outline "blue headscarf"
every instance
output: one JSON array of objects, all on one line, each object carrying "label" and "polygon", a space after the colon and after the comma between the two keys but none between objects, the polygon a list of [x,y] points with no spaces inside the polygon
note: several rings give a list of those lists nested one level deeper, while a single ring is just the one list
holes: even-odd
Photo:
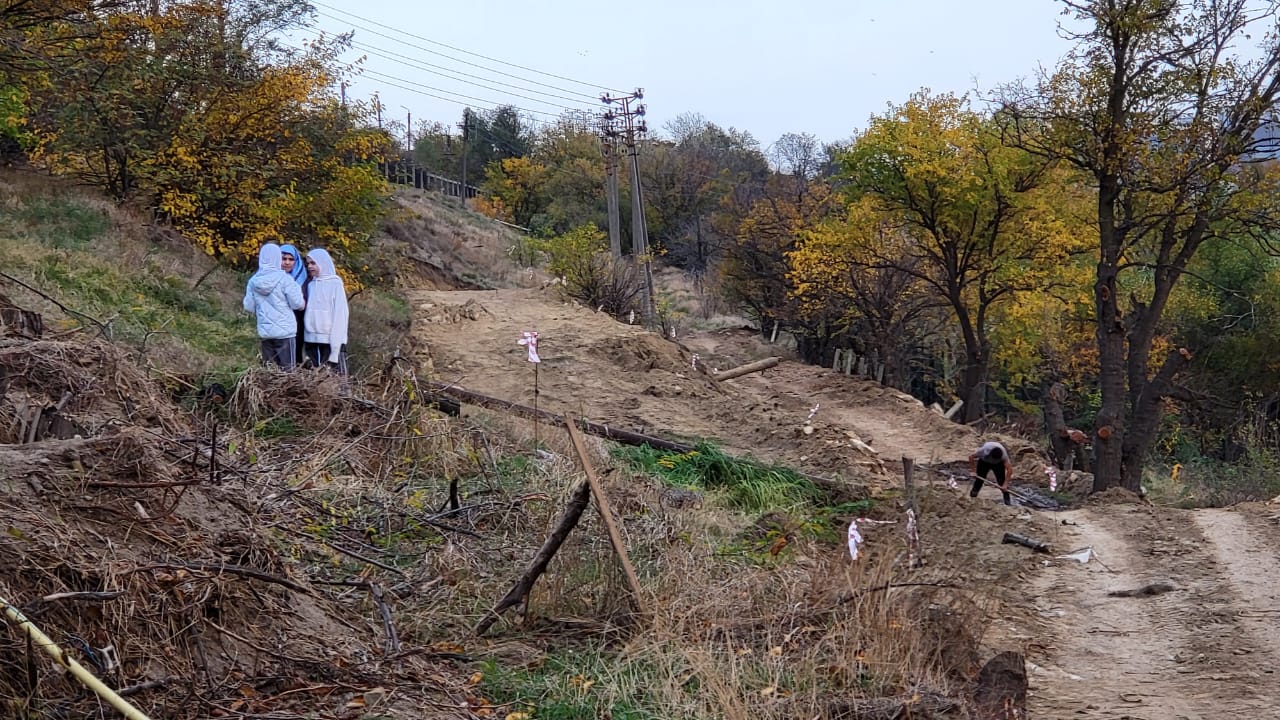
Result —
[{"label": "blue headscarf", "polygon": [[291,244],[280,245],[281,254],[288,254],[293,256],[295,260],[294,266],[291,274],[294,280],[300,285],[304,284],[307,278],[307,273],[303,259],[298,250]]}]

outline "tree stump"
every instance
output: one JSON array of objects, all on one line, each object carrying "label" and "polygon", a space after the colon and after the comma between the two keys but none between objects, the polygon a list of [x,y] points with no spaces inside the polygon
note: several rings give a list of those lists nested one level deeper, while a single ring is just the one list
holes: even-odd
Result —
[{"label": "tree stump", "polygon": [[995,656],[984,665],[980,671],[974,697],[975,705],[975,719],[980,720],[1026,720],[1026,709],[1028,682],[1023,654],[1012,651],[1006,651]]},{"label": "tree stump", "polygon": [[17,336],[32,339],[39,339],[43,334],[43,319],[40,314],[20,308],[12,303],[7,296],[0,294],[0,336]]}]

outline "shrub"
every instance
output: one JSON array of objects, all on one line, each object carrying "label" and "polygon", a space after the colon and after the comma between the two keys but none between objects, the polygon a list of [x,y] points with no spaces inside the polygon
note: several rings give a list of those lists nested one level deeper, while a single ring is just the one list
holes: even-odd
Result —
[{"label": "shrub", "polygon": [[606,235],[593,225],[583,225],[557,237],[537,241],[537,249],[548,257],[547,271],[562,281],[569,296],[587,306],[617,316],[624,315],[635,308],[635,300],[641,288],[640,273],[633,263],[623,260],[614,260],[607,251]]}]

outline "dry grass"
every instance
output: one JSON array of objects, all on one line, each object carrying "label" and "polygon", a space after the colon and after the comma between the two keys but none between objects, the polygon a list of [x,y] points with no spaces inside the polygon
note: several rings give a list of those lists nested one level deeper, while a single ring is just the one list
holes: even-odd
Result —
[{"label": "dry grass", "polygon": [[[354,380],[254,368],[228,381],[226,402],[172,402],[173,389],[154,380],[179,374],[158,357],[162,347],[179,369],[219,359],[176,325],[133,346],[111,345],[80,329],[54,341],[0,341],[0,369],[10,380],[0,408],[0,430],[9,441],[20,405],[45,406],[72,392],[66,414],[85,429],[85,438],[0,447],[0,501],[9,531],[0,540],[0,595],[27,607],[36,622],[119,688],[155,682],[130,697],[153,717],[389,718],[502,716],[532,709],[536,718],[669,718],[854,717],[866,699],[960,694],[971,679],[987,601],[947,586],[961,583],[952,570],[903,569],[901,532],[890,526],[868,530],[868,554],[856,564],[848,561],[841,536],[848,516],[790,513],[774,524],[724,507],[671,507],[658,481],[612,465],[600,441],[589,440],[653,612],[636,619],[598,515],[588,512],[523,607],[506,615],[485,641],[470,630],[524,569],[582,476],[562,430],[542,426],[535,444],[531,423],[484,415],[455,419],[425,408],[413,369],[390,356]],[[127,327],[118,282],[129,281],[100,259],[113,242],[136,267],[157,267],[182,256],[175,249],[138,251],[169,241],[137,238],[128,228],[94,235],[87,248],[23,244],[38,225],[10,195],[0,215],[19,239],[0,241],[0,252],[30,279],[56,277],[87,312],[120,313],[116,327]],[[7,630],[0,634],[0,696],[10,717],[102,717],[98,704]],[[215,307],[238,299],[240,278],[218,270],[205,281]],[[122,592],[114,599],[84,603],[40,598],[73,591]],[[461,243],[452,252],[492,252]],[[897,517],[891,500],[879,512]]]},{"label": "dry grass", "polygon": [[[637,624],[598,516],[586,515],[520,612],[503,617],[493,643],[473,639],[470,629],[523,570],[581,476],[562,431],[544,426],[535,452],[530,423],[489,417],[450,419],[422,407],[412,371],[390,371],[376,387],[317,373],[282,373],[262,368],[243,374],[223,407],[202,406],[194,417],[167,405],[171,419],[153,426],[126,417],[111,394],[85,391],[73,414],[115,418],[94,426],[93,437],[0,451],[0,470],[13,479],[18,466],[40,468],[25,481],[11,480],[0,497],[10,521],[0,592],[31,607],[35,621],[61,637],[83,637],[89,648],[113,647],[121,661],[102,670],[120,687],[165,680],[134,699],[158,717],[201,717],[236,710],[289,718],[349,701],[373,687],[392,687],[400,700],[379,710],[388,717],[420,717],[421,707],[468,706],[500,713],[535,705],[538,717],[730,718],[842,716],[862,698],[957,693],[973,671],[981,604],[943,586],[951,579],[901,568],[902,542],[892,530],[868,531],[874,551],[859,565],[848,562],[840,543],[797,522],[782,524],[784,543],[770,554],[751,517],[722,508],[670,509],[657,482],[610,466],[600,442],[590,441],[653,612]],[[13,341],[0,355],[52,389],[118,384],[163,409],[167,400],[125,359],[80,363],[93,343],[72,349]],[[13,708],[32,717],[52,717],[55,707],[87,707],[87,701],[67,679],[43,673],[35,688],[24,687],[25,646],[14,636],[0,642],[0,695],[23,699]],[[86,608],[37,600],[54,592],[123,590],[121,597]],[[210,469],[207,451],[216,425],[218,466]],[[465,679],[477,666],[483,670],[478,685]],[[456,483],[459,509],[446,505]],[[925,586],[888,588],[905,580]]]},{"label": "dry grass", "polygon": [[517,255],[522,235],[479,214],[457,208],[454,202],[435,193],[402,189],[395,193],[393,209],[382,231],[399,249],[404,265],[397,274],[403,282],[432,289],[477,289],[535,286],[544,280],[542,275],[522,266]]}]

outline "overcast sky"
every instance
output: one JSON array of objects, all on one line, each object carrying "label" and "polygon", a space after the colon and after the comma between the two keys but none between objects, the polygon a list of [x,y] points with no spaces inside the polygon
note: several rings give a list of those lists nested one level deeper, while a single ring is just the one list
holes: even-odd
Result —
[{"label": "overcast sky", "polygon": [[1070,47],[1057,33],[1061,5],[1054,0],[655,0],[642,3],[610,4],[580,0],[527,1],[314,0],[319,13],[316,27],[330,33],[353,31],[358,45],[346,59],[364,56],[365,73],[348,88],[348,97],[367,98],[378,92],[387,115],[403,121],[407,107],[415,118],[458,123],[464,103],[483,108],[505,103],[545,113],[533,116],[548,121],[565,106],[598,109],[597,96],[607,88],[623,91],[643,87],[650,128],[656,130],[677,114],[696,111],[718,125],[750,131],[764,147],[786,132],[811,132],[825,142],[849,137],[889,103],[900,103],[921,87],[961,93],[1032,75],[1038,65],[1052,66]]}]

